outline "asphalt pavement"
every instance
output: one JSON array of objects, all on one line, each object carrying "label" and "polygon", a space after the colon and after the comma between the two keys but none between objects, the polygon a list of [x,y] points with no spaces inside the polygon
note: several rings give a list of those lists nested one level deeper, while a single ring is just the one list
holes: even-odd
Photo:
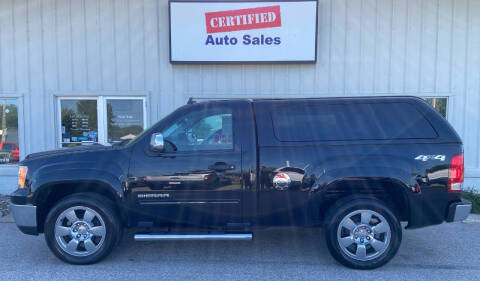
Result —
[{"label": "asphalt pavement", "polygon": [[271,228],[254,232],[254,240],[250,242],[227,241],[183,242],[134,242],[132,231],[126,232],[122,242],[107,259],[95,265],[83,266],[75,266],[66,264],[54,257],[45,244],[44,236],[29,236],[22,234],[9,219],[0,219],[0,280],[171,280],[338,280],[480,280],[480,225],[478,217],[469,223],[451,223],[414,230],[405,230],[402,245],[396,257],[384,267],[369,271],[352,270],[339,265],[328,253],[321,230],[316,228]]}]

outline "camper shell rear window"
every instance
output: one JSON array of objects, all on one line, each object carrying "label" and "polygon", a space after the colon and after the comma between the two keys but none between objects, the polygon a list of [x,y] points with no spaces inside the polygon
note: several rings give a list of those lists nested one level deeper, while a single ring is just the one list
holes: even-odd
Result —
[{"label": "camper shell rear window", "polygon": [[438,137],[437,133],[425,118],[412,104],[399,102],[391,103],[360,103],[338,104],[302,102],[291,104],[278,104],[273,106],[271,114],[276,138],[281,141],[340,141],[363,140],[384,140],[407,139],[430,139]]}]

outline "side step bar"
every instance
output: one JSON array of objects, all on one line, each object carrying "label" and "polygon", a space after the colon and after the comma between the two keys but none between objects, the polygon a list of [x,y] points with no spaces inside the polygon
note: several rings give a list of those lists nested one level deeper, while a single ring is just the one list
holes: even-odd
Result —
[{"label": "side step bar", "polygon": [[135,234],[134,237],[135,241],[171,241],[194,240],[234,240],[239,241],[237,240],[245,241],[252,240],[253,236],[252,233],[242,233],[240,234]]}]

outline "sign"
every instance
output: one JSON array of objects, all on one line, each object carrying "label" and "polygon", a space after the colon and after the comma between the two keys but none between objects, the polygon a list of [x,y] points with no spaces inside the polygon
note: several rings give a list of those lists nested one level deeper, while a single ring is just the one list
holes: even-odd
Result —
[{"label": "sign", "polygon": [[9,163],[10,161],[10,152],[8,152],[0,151],[0,163]]},{"label": "sign", "polygon": [[308,0],[306,1],[258,2],[170,2],[170,62],[175,63],[217,63],[240,62],[316,62],[317,22],[317,0]]}]

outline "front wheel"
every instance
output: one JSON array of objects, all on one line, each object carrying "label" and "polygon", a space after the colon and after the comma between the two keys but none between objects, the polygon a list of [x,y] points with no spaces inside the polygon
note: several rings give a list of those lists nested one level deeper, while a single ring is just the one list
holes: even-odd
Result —
[{"label": "front wheel", "polygon": [[89,264],[97,262],[107,256],[115,246],[121,231],[119,220],[112,207],[103,198],[88,194],[79,194],[65,198],[52,208],[47,217],[45,224],[45,238],[49,247],[57,257],[66,262],[74,264]]},{"label": "front wheel", "polygon": [[379,267],[390,261],[396,253],[400,245],[402,237],[402,229],[399,221],[390,209],[380,201],[373,199],[356,199],[348,201],[343,201],[345,204],[336,204],[331,208],[327,217],[328,221],[325,230],[327,245],[331,254],[337,261],[349,267],[359,269],[371,269]]}]

